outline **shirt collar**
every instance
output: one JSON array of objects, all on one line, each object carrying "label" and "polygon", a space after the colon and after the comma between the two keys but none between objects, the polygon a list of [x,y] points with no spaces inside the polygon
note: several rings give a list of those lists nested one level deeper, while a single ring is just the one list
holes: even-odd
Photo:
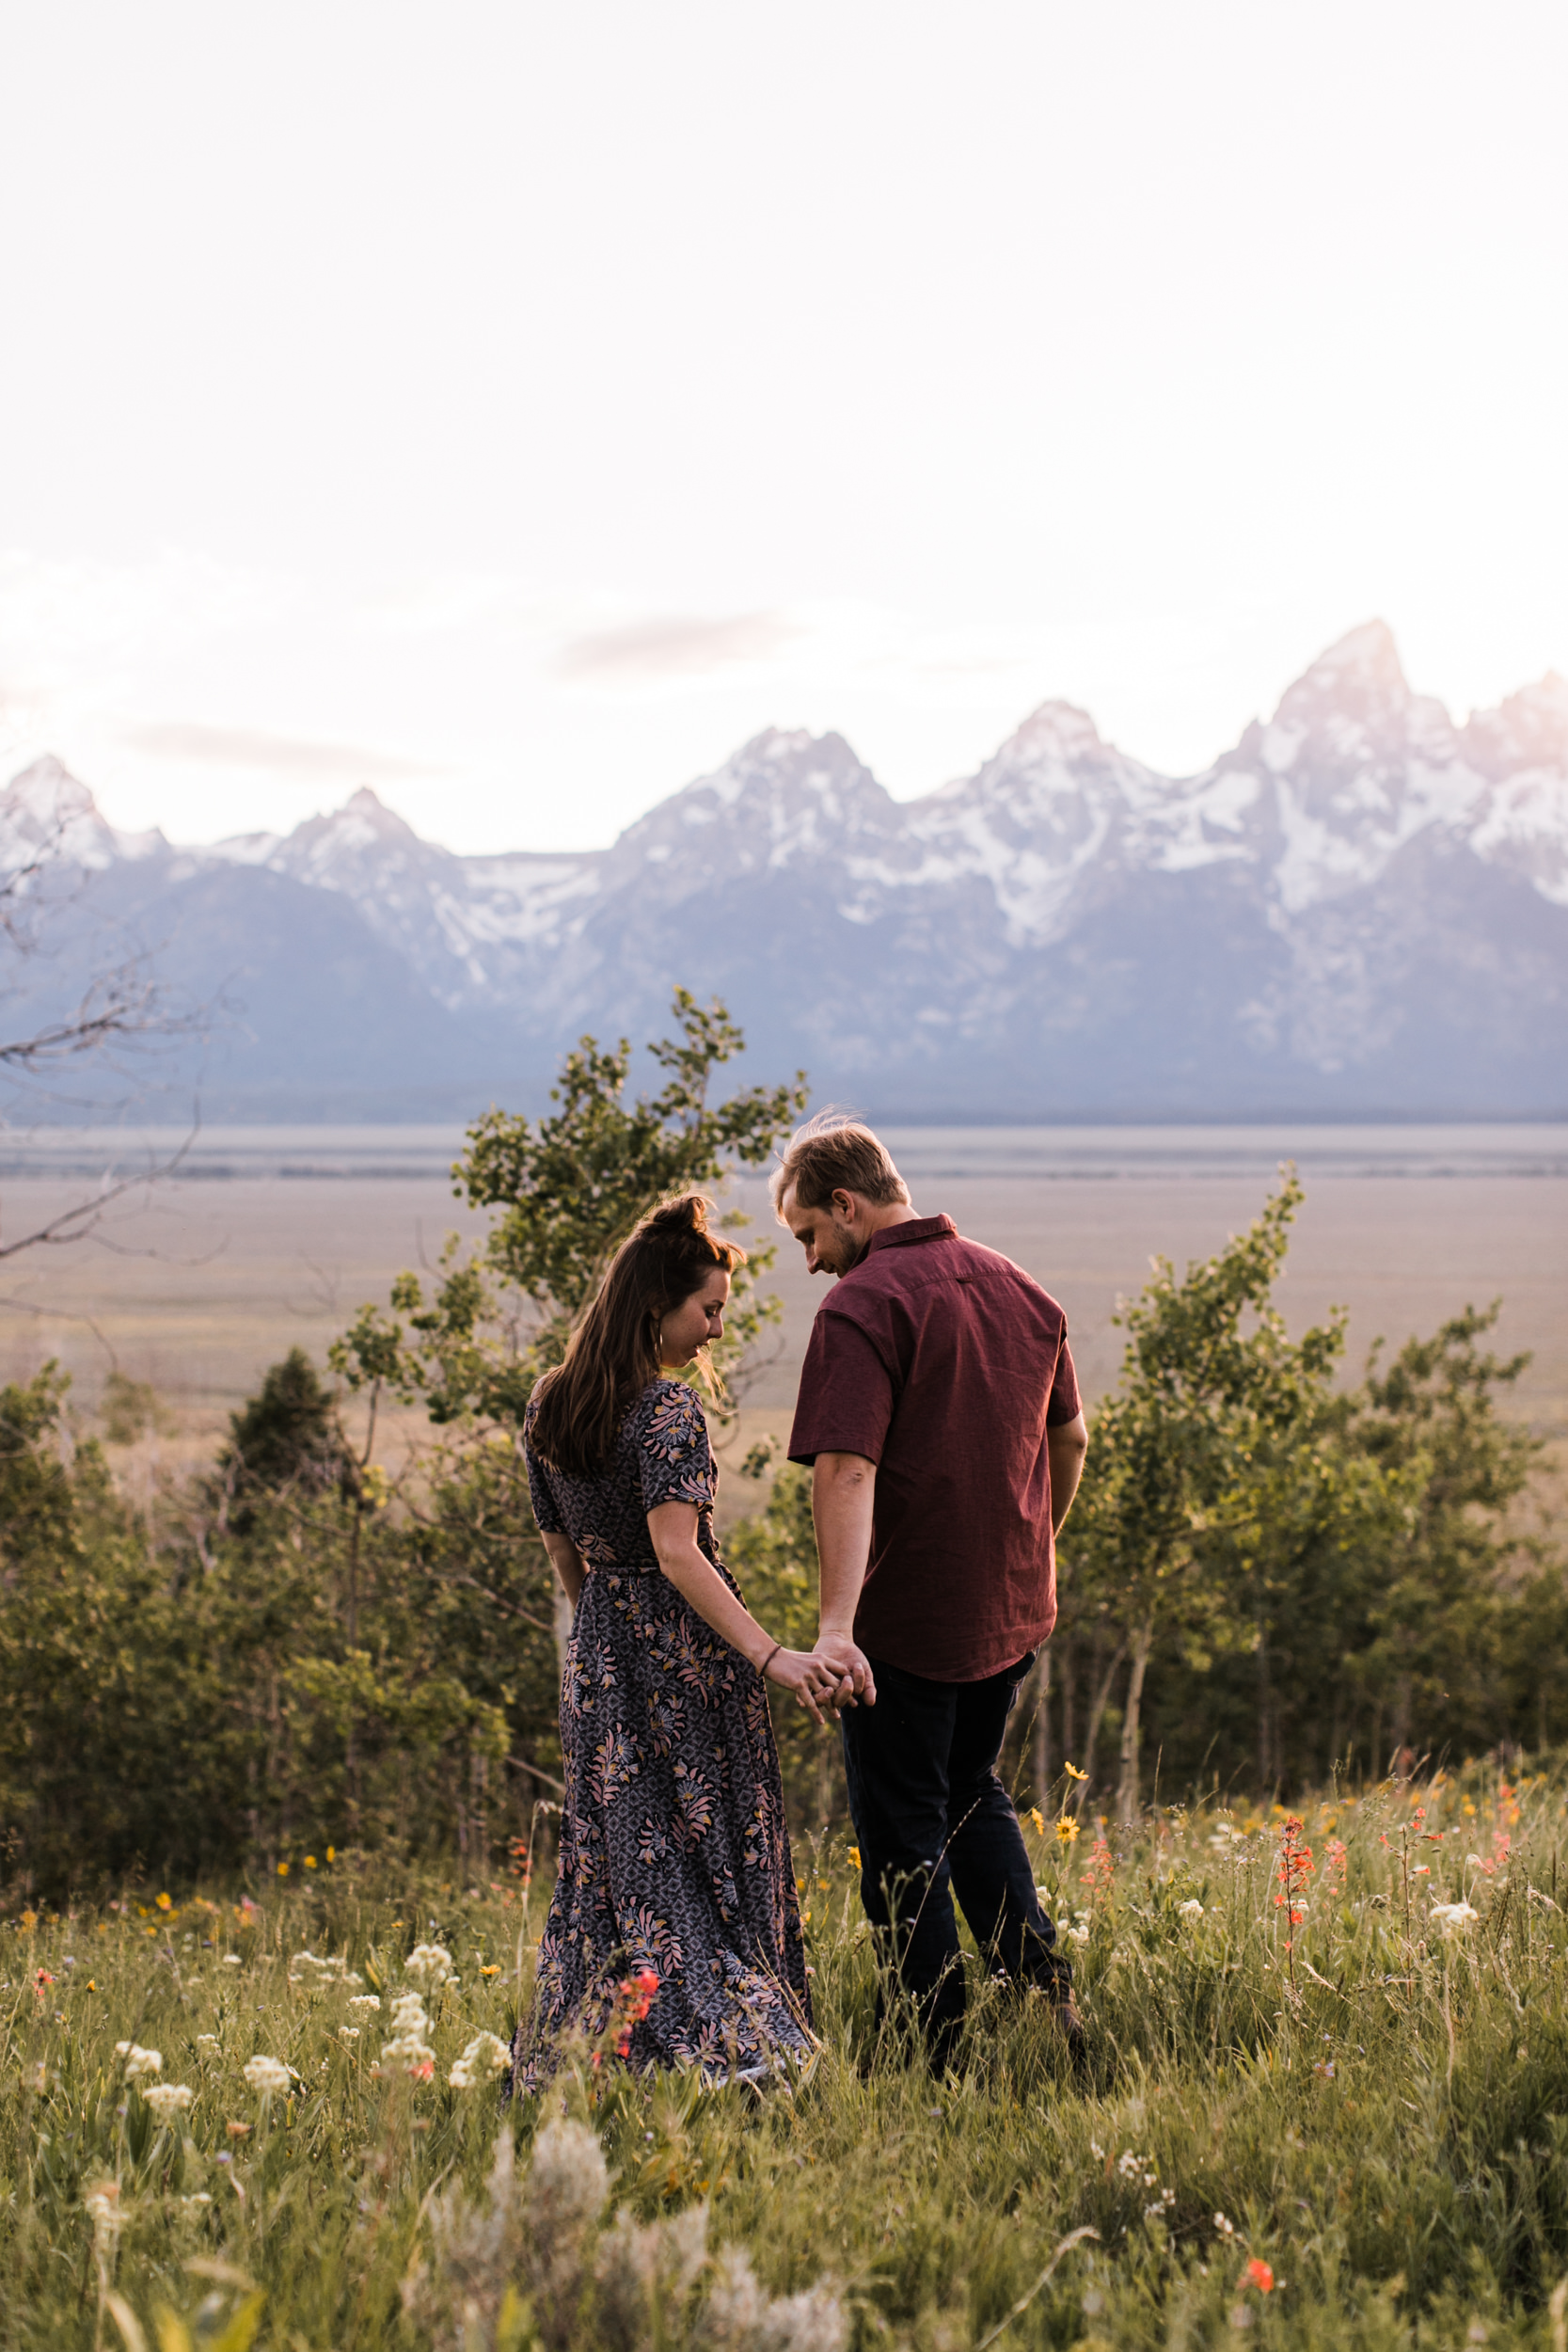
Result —
[{"label": "shirt collar", "polygon": [[867,1256],[881,1248],[911,1245],[956,1235],[958,1228],[949,1216],[942,1214],[936,1216],[905,1221],[879,1229],[870,1238],[865,1252]]}]

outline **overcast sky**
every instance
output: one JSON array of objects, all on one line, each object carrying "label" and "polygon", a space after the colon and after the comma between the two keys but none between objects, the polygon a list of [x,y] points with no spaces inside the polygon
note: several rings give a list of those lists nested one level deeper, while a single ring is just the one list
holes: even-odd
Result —
[{"label": "overcast sky", "polygon": [[368,781],[424,832],[461,849],[594,844],[768,723],[839,729],[900,798],[971,770],[1043,698],[1075,700],[1126,750],[1176,771],[1203,766],[1331,640],[1375,612],[1393,624],[1412,679],[1463,712],[1568,660],[1568,12],[1559,0],[271,0],[256,5],[3,0],[0,182],[0,773],[57,749],[118,823],[194,838],[293,823]]}]

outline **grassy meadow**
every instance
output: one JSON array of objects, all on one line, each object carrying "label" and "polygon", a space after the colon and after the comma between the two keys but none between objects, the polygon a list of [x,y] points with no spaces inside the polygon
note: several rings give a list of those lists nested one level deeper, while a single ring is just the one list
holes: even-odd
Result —
[{"label": "grassy meadow", "polygon": [[493,2067],[528,1990],[549,1871],[476,1883],[327,1851],[295,1856],[272,1883],[179,1899],[145,1887],[104,1906],[8,1918],[0,1977],[0,2345],[67,2347],[961,2347],[1537,2345],[1561,2352],[1568,2317],[1568,2012],[1564,1788],[1554,1774],[1486,1765],[1304,1804],[1301,1815],[1158,1810],[1128,1831],[1033,1813],[1025,1833],[1072,1952],[1093,2046],[1087,2079],[1074,2079],[1041,2007],[990,1983],[972,1956],[972,2023],[958,2070],[937,2083],[874,2023],[874,1970],[848,1845],[798,1850],[823,2051],[809,2077],[763,2095],[679,2076],[632,2077],[605,2044],[569,2048],[548,2094],[503,2108]]}]

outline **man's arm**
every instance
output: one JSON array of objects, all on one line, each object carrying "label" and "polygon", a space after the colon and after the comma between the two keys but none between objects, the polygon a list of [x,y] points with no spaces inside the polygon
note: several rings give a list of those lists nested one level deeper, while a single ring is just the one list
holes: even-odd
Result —
[{"label": "man's arm", "polygon": [[1088,1446],[1088,1431],[1082,1411],[1069,1422],[1047,1428],[1047,1444],[1053,1535],[1059,1534],[1069,1513],[1078,1486]]},{"label": "man's arm", "polygon": [[829,1451],[816,1454],[813,1473],[813,1512],[820,1565],[819,1629],[816,1650],[840,1674],[840,1704],[876,1703],[875,1682],[870,1663],[853,1641],[854,1618],[869,1561],[872,1537],[876,1465],[863,1454]]}]

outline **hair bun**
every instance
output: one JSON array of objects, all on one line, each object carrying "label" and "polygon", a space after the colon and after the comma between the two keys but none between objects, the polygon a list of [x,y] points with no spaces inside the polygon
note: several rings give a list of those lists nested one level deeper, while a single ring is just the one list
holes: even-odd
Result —
[{"label": "hair bun", "polygon": [[689,1234],[707,1235],[708,1218],[716,1204],[702,1193],[692,1192],[673,1197],[658,1204],[641,1222],[641,1232],[662,1238]]}]

